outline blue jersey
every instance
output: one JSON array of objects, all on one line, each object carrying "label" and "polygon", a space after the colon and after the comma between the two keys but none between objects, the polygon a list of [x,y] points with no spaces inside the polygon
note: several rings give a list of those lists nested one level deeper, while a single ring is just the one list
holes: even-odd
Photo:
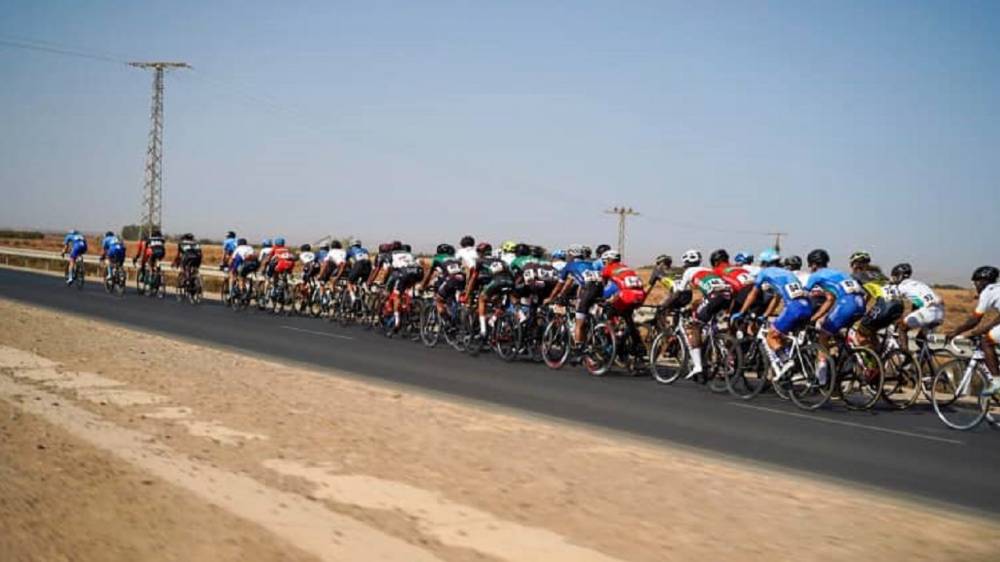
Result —
[{"label": "blue jersey", "polygon": [[316,252],[315,261],[317,263],[321,263],[325,260],[327,255],[328,255],[328,250],[326,250],[320,249],[320,250]]},{"label": "blue jersey", "polygon": [[103,239],[102,243],[102,247],[105,252],[107,252],[113,248],[124,247],[123,243],[119,237],[115,235],[107,236]]},{"label": "blue jersey", "polygon": [[780,294],[785,304],[800,300],[808,304],[808,294],[802,286],[800,281],[794,273],[786,269],[778,267],[768,267],[761,270],[756,276],[755,286],[761,289],[768,287],[772,288]]},{"label": "blue jersey", "polygon": [[559,272],[560,280],[564,281],[571,276],[577,284],[581,286],[587,283],[601,282],[601,267],[590,261],[582,260],[577,259],[570,262]]},{"label": "blue jersey", "polygon": [[237,246],[237,238],[226,238],[222,244],[224,255],[231,255],[235,250]]},{"label": "blue jersey", "polygon": [[72,247],[81,246],[85,248],[87,244],[85,237],[81,234],[77,233],[78,234],[67,234],[64,238],[64,245],[68,245]]},{"label": "blue jersey", "polygon": [[355,263],[359,261],[365,261],[370,260],[370,256],[368,250],[364,248],[360,247],[350,247],[347,252],[347,258],[351,263]]},{"label": "blue jersey", "polygon": [[834,294],[838,302],[846,299],[850,297],[862,296],[863,289],[859,283],[850,276],[842,272],[828,268],[825,268],[812,273],[808,280],[805,289],[808,291],[818,288],[826,292]]}]

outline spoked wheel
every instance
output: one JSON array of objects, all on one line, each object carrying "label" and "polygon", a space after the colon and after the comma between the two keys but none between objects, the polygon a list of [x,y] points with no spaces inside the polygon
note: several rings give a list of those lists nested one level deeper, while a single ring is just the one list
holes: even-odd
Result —
[{"label": "spoked wheel", "polygon": [[795,365],[775,386],[782,385],[794,404],[803,410],[816,410],[829,402],[837,385],[837,369],[833,358],[827,357],[824,361],[820,359],[819,347],[813,343],[799,347],[798,355],[794,359]]},{"label": "spoked wheel", "polygon": [[895,349],[883,355],[884,382],[882,388],[882,398],[895,409],[903,410],[913,405],[922,393],[922,372],[920,366],[911,353],[899,349]]},{"label": "spoked wheel", "polygon": [[421,317],[420,324],[420,338],[422,343],[427,347],[435,347],[441,338],[442,326],[435,306],[428,306],[424,311]]},{"label": "spoked wheel", "polygon": [[127,280],[127,275],[123,267],[116,267],[113,272],[113,291],[120,296],[124,296]]},{"label": "spoked wheel", "polygon": [[739,344],[735,338],[727,334],[718,334],[713,339],[712,345],[707,347],[706,367],[707,385],[712,392],[719,393],[724,393],[728,391],[728,380],[736,376],[741,369],[742,355]]},{"label": "spoked wheel", "polygon": [[135,280],[137,293],[141,296],[145,294],[146,289],[145,282],[145,278],[146,276],[142,270],[137,271]]},{"label": "spoked wheel", "polygon": [[758,395],[767,385],[767,374],[769,365],[765,359],[766,353],[762,352],[760,345],[751,339],[749,347],[746,341],[739,342],[742,358],[739,369],[732,371],[726,379],[726,387],[730,394],[738,399],[749,400]]},{"label": "spoked wheel", "polygon": [[607,373],[613,365],[616,355],[616,343],[611,326],[603,322],[593,326],[588,332],[583,360],[584,366],[591,375],[601,376]]},{"label": "spoked wheel", "polygon": [[944,424],[956,430],[968,430],[978,425],[989,412],[991,397],[982,395],[989,383],[985,373],[978,368],[967,374],[968,359],[955,359],[940,366],[934,376],[931,391],[931,400],[935,412]]},{"label": "spoked wheel", "polygon": [[869,348],[863,347],[850,348],[846,357],[840,359],[840,368],[838,372],[838,392],[848,409],[859,410],[871,409],[881,396],[884,379],[884,374],[881,361],[876,353]]},{"label": "spoked wheel", "polygon": [[231,299],[230,280],[227,275],[222,282],[220,290],[220,296],[223,303],[227,306],[231,306]]},{"label": "spoked wheel", "polygon": [[86,273],[86,268],[82,256],[77,260],[76,264],[74,282],[75,285],[78,290],[82,290],[84,286]]},{"label": "spoked wheel", "polygon": [[654,379],[661,384],[672,384],[685,373],[690,370],[690,359],[686,347],[677,335],[672,332],[661,332],[654,340],[649,353],[650,370]]},{"label": "spoked wheel", "polygon": [[461,309],[455,308],[455,313],[460,317],[456,318],[444,318],[438,317],[438,321],[441,326],[441,331],[447,343],[455,350],[461,352],[465,352],[465,335],[461,317],[462,314]]},{"label": "spoked wheel", "polygon": [[516,318],[509,314],[504,314],[498,318],[495,324],[493,337],[495,350],[500,358],[509,362],[516,359],[518,349],[518,329],[515,323],[517,322]]},{"label": "spoked wheel", "polygon": [[551,321],[545,329],[543,333],[541,345],[541,352],[543,360],[548,367],[552,369],[560,369],[566,362],[569,356],[571,345],[571,335],[567,322],[562,318],[558,318]]},{"label": "spoked wheel", "polygon": [[116,286],[116,273],[113,269],[111,275],[107,275],[107,271],[104,270],[105,274],[104,281],[104,287],[107,293],[112,294],[115,292]]}]

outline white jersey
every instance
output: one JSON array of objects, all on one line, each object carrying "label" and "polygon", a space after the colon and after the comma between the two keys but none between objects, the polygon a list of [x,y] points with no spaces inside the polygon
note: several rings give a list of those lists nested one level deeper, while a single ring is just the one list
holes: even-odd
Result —
[{"label": "white jersey", "polygon": [[980,295],[975,311],[976,315],[981,316],[986,314],[990,309],[1000,311],[1000,282],[986,286]]},{"label": "white jersey", "polygon": [[254,255],[255,251],[253,247],[249,245],[240,245],[242,246],[237,246],[233,253],[234,256],[238,256],[241,260],[245,260],[249,256]]},{"label": "white jersey", "polygon": [[[929,286],[922,282],[910,279],[907,279],[894,286],[900,294],[911,302],[914,308],[918,309],[933,306],[943,306],[943,302],[940,298]],[[883,289],[887,289],[892,286],[887,286]]]},{"label": "white jersey", "polygon": [[474,247],[463,247],[456,251],[455,257],[460,260],[466,269],[474,269],[478,259],[478,255]]},{"label": "white jersey", "polygon": [[305,265],[311,264],[315,261],[316,257],[313,252],[302,252],[299,256],[299,260]]},{"label": "white jersey", "polygon": [[416,265],[416,261],[414,257],[411,253],[402,251],[392,252],[392,258],[391,267],[394,269],[400,269]]},{"label": "white jersey", "polygon": [[259,262],[266,262],[270,255],[272,251],[272,247],[264,247],[260,250],[259,257]]},{"label": "white jersey", "polygon": [[513,253],[501,252],[500,259],[509,267],[514,260],[517,256]]},{"label": "white jersey", "polygon": [[562,260],[556,260],[551,263],[553,267],[557,272],[562,271],[565,267],[567,263],[566,261]]},{"label": "white jersey", "polygon": [[729,289],[729,285],[721,278],[716,275],[713,269],[699,266],[694,266],[685,269],[679,282],[674,285],[674,291],[678,292],[686,290],[693,290],[695,282],[694,277],[700,273],[706,272],[714,276],[707,284],[709,288],[708,292],[714,292],[718,290]]},{"label": "white jersey", "polygon": [[337,266],[343,264],[346,260],[346,250],[334,248],[329,250],[325,258],[325,261],[330,262]]}]

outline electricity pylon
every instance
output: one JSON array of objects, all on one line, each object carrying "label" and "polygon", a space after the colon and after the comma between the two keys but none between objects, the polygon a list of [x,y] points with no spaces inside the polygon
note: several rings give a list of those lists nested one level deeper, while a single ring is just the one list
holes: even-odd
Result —
[{"label": "electricity pylon", "polygon": [[626,237],[626,217],[631,216],[638,216],[640,213],[630,208],[616,206],[611,209],[603,211],[607,214],[613,214],[618,215],[618,251],[624,261]]},{"label": "electricity pylon", "polygon": [[140,222],[140,238],[145,234],[151,234],[155,228],[162,228],[162,174],[164,70],[171,69],[191,68],[189,64],[182,62],[129,62],[130,66],[143,69],[152,69],[154,73],[151,112],[151,126],[146,157],[142,212],[142,218]]}]

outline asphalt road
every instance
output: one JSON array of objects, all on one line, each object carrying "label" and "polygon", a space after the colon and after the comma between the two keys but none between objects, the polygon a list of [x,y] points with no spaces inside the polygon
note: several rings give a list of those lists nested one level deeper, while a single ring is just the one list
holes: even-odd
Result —
[{"label": "asphalt road", "polygon": [[740,402],[685,381],[664,387],[647,378],[616,376],[593,378],[580,367],[552,371],[541,365],[521,363],[508,364],[492,356],[468,357],[444,346],[435,349],[313,319],[274,316],[258,312],[235,313],[212,301],[195,307],[168,299],[155,300],[128,293],[124,299],[106,295],[100,286],[91,283],[82,291],[64,288],[60,278],[0,268],[0,297],[111,321],[128,326],[330,368],[588,424],[822,476],[998,516],[1000,512],[1000,433],[989,428],[963,433],[947,430],[931,411],[924,409],[902,412],[851,412],[839,407],[816,413],[805,413],[773,397],[764,395],[750,402]]}]

